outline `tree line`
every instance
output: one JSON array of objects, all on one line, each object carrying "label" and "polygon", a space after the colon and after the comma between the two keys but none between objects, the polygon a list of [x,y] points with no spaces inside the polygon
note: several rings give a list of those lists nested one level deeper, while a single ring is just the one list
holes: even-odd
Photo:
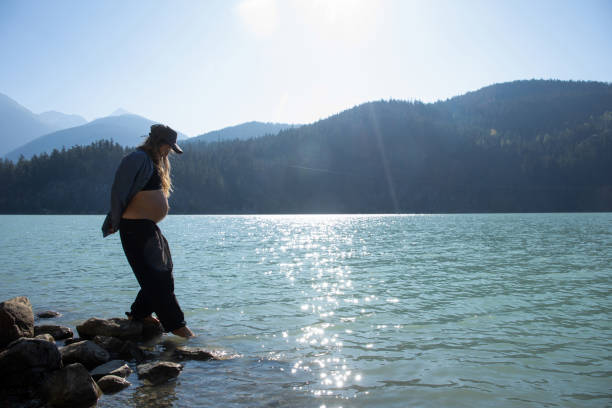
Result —
[{"label": "tree line", "polygon": [[[431,104],[391,100],[366,103],[312,124],[255,139],[189,144],[183,155],[172,157],[174,192],[169,200],[173,213],[299,213],[322,212],[361,213],[579,211],[612,211],[612,85],[602,83],[555,81],[519,81],[490,87],[455,98]],[[122,157],[131,150],[108,140],[20,160],[15,163],[5,160],[0,163],[0,213],[103,213],[108,210],[110,189],[116,167]]]}]

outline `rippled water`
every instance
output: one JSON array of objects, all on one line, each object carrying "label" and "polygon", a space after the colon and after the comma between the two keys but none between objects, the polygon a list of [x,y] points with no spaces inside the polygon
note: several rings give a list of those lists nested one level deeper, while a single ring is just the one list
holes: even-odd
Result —
[{"label": "rippled water", "polygon": [[[212,362],[188,362],[177,382],[160,387],[144,387],[133,374],[131,388],[113,396],[102,396],[98,407],[206,407],[259,406],[282,407],[519,407],[528,406],[599,407],[612,405],[611,289],[612,285],[612,214],[526,214],[379,216],[374,215],[284,216],[170,216],[160,224],[173,252],[177,296],[191,328],[200,335],[188,345],[205,346],[240,354],[240,359]],[[71,326],[91,316],[110,317],[124,315],[136,293],[138,285],[123,255],[118,237],[100,238],[101,216],[0,216],[0,299],[27,294],[36,310],[53,309],[65,314],[57,322]]]}]

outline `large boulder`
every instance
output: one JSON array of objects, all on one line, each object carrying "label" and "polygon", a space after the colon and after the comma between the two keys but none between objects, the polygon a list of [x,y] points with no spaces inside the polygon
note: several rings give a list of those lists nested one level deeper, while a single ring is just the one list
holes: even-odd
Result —
[{"label": "large boulder", "polygon": [[59,340],[71,338],[73,337],[73,333],[71,329],[67,327],[63,326],[55,325],[42,325],[34,327],[34,335],[37,336],[41,334],[50,334],[54,339]]},{"label": "large boulder", "polygon": [[132,384],[125,379],[119,376],[111,375],[106,375],[97,381],[98,386],[100,387],[104,394],[110,394],[118,392],[130,386]]},{"label": "large boulder", "polygon": [[116,337],[123,340],[141,340],[159,335],[163,333],[162,325],[157,322],[146,322],[120,318],[103,319],[97,318],[91,318],[76,327],[80,337],[88,339],[92,339],[96,336]]},{"label": "large boulder", "polygon": [[57,370],[62,367],[62,361],[60,353],[56,345],[45,340],[21,338],[9,344],[7,349],[0,353],[0,388],[8,388],[19,389],[39,384],[51,371]]},{"label": "large boulder", "polygon": [[115,337],[99,336],[100,335],[94,337],[93,341],[100,346],[109,352],[112,359],[134,360],[138,362],[142,362],[147,359],[147,354],[134,342],[129,340],[123,341]]},{"label": "large boulder", "polygon": [[72,408],[89,407],[94,404],[102,394],[101,390],[94,380],[92,379],[87,370],[82,364],[74,363],[52,373],[47,379],[43,385],[42,390],[46,400],[54,407],[68,407]]},{"label": "large boulder", "polygon": [[126,341],[123,346],[119,354],[119,357],[128,360],[133,360],[140,363],[152,358],[153,354],[149,352],[146,352],[135,343],[131,341]]},{"label": "large boulder", "polygon": [[113,337],[125,339],[132,338],[139,338],[142,332],[142,323],[126,319],[115,318],[111,319],[103,319],[94,317],[87,320],[80,325],[75,326],[81,338],[92,339],[96,336],[100,336]]},{"label": "large boulder", "polygon": [[11,342],[21,337],[25,337],[30,338],[34,336],[34,317],[31,304],[26,296],[19,296],[0,303],[0,350],[6,346]]},{"label": "large boulder", "polygon": [[138,365],[137,370],[139,378],[141,378],[146,385],[155,385],[160,384],[175,378],[179,375],[183,368],[181,364],[166,361],[162,362],[156,362]]},{"label": "large boulder", "polygon": [[159,321],[144,320],[146,321],[142,321],[143,327],[142,336],[142,340],[146,340],[161,336],[162,336],[164,332],[163,327]]},{"label": "large boulder", "polygon": [[93,338],[94,342],[106,350],[112,355],[115,354],[119,355],[124,347],[125,342],[117,338],[113,337],[103,336],[98,335]]},{"label": "large boulder", "polygon": [[63,363],[66,365],[74,363],[80,363],[86,367],[91,369],[107,362],[110,360],[110,356],[108,352],[94,342],[89,340],[71,344],[60,348]]}]

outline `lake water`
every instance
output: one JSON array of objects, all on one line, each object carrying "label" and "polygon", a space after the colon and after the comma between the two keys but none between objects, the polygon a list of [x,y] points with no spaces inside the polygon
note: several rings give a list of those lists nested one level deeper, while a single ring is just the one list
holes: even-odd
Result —
[{"label": "lake water", "polygon": [[[243,216],[168,216],[160,225],[172,248],[177,296],[190,326],[199,336],[186,344],[237,353],[240,358],[214,362],[187,361],[178,381],[158,387],[144,387],[133,373],[129,378],[133,385],[119,394],[101,397],[98,407],[481,407],[597,407],[612,406],[612,213],[596,214],[373,215]],[[36,310],[54,309],[64,314],[55,322],[73,327],[90,316],[107,317],[123,316],[139,288],[115,235],[103,240],[100,231],[103,216],[5,216],[0,216],[0,300],[27,294]]]}]

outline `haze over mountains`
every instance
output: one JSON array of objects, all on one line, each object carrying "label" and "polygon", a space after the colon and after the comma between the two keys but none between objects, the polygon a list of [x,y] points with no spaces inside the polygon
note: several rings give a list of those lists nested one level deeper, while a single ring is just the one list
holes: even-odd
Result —
[{"label": "haze over mountains", "polygon": [[110,116],[94,120],[83,125],[57,131],[41,136],[6,154],[6,158],[17,161],[22,154],[26,158],[43,153],[49,153],[55,149],[60,149],[64,146],[68,148],[78,145],[87,145],[98,140],[111,139],[123,146],[136,146],[143,142],[142,136],[148,134],[151,125],[157,123],[141,116],[129,114],[125,114],[117,116]]},{"label": "haze over mountains", "polygon": [[[158,122],[129,112],[121,108],[117,109],[108,116],[88,122],[80,116],[51,111],[35,114],[5,95],[0,94],[0,135],[2,144],[0,155],[10,160],[16,161],[22,156],[27,159],[43,153],[50,153],[55,149],[70,148],[78,145],[83,146],[99,140],[112,140],[125,147],[134,147],[143,142],[142,136],[148,134],[151,125]],[[207,142],[234,139],[244,139],[277,133],[295,125],[255,122],[250,122],[203,134],[188,140],[195,142]],[[189,137],[179,131],[179,140],[186,141]]]},{"label": "haze over mountains", "polygon": [[77,115],[68,115],[58,112],[52,111],[35,114],[6,95],[0,93],[0,157],[14,149],[42,135],[58,130],[86,123],[85,119]]},{"label": "haze over mountains", "polygon": [[49,111],[38,114],[38,119],[50,126],[59,129],[63,129],[82,125],[88,122],[84,118],[78,115],[74,114],[65,114],[60,112],[54,111]]},{"label": "haze over mountains", "polygon": [[189,143],[200,142],[214,142],[237,139],[242,140],[258,137],[269,134],[277,134],[283,130],[301,126],[302,125],[275,123],[267,123],[252,121],[238,125],[227,127],[222,129],[213,131],[190,138],[187,142]]},{"label": "haze over mountains", "polygon": [[[445,101],[427,103],[389,100],[365,103],[317,122],[255,139],[190,144],[183,155],[172,158],[174,192],[170,198],[173,213],[382,213],[612,211],[612,84],[598,82],[530,80],[492,85]],[[107,141],[14,164],[6,161],[0,163],[0,213],[103,213],[107,211],[109,192],[116,166],[128,150]]]}]

